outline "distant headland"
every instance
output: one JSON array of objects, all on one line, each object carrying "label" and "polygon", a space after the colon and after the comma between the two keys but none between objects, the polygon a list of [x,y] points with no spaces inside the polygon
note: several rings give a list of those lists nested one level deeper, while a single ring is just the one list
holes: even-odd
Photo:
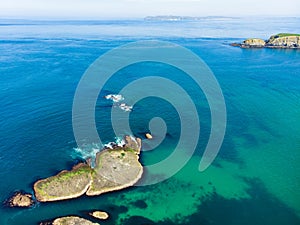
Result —
[{"label": "distant headland", "polygon": [[280,33],[279,34],[273,35],[267,40],[265,40],[257,38],[250,38],[246,40],[241,43],[232,43],[231,46],[234,46],[244,48],[270,48],[291,49],[300,49],[300,34]]},{"label": "distant headland", "polygon": [[217,16],[208,16],[200,17],[184,16],[166,15],[162,15],[160,16],[148,16],[144,18],[144,20],[149,21],[189,21],[206,20],[219,20],[230,19],[234,19],[237,17],[233,17]]}]

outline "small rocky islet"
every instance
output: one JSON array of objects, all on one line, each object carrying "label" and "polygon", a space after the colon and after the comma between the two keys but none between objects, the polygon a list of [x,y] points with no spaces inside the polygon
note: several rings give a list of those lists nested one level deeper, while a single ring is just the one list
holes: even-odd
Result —
[{"label": "small rocky islet", "polygon": [[5,201],[5,204],[10,207],[11,207],[27,208],[32,206],[36,203],[35,202],[32,194],[26,193],[22,191],[18,191],[14,193],[9,199]]},{"label": "small rocky islet", "polygon": [[[85,194],[89,196],[94,196],[109,192],[123,189],[132,186],[139,181],[143,173],[143,167],[139,161],[139,156],[142,144],[141,139],[126,135],[124,138],[124,146],[114,145],[110,148],[105,148],[97,153],[94,167],[91,166],[89,162],[76,164],[70,171],[64,170],[57,174],[57,175],[36,181],[33,186],[35,198],[37,202],[48,202],[64,200],[76,198]],[[33,195],[21,192],[16,192],[12,197],[7,200],[7,205],[10,207],[31,207],[35,202]],[[49,222],[41,222],[40,225],[67,225],[71,224],[94,225],[98,224],[76,216],[69,216],[65,217],[61,217]],[[99,219],[106,219],[109,217],[108,213],[101,211],[95,211],[88,214],[92,217]]]},{"label": "small rocky islet", "polygon": [[268,40],[264,40],[259,38],[250,38],[246,40],[241,43],[232,43],[231,46],[239,47],[244,48],[267,48],[288,49],[300,49],[300,34],[280,33],[276,35],[272,35]]},{"label": "small rocky islet", "polygon": [[97,219],[104,220],[105,220],[109,218],[109,214],[107,212],[101,211],[94,211],[90,213],[89,214],[89,215]]},{"label": "small rocky islet", "polygon": [[41,222],[39,225],[77,225],[75,224],[82,225],[101,225],[98,223],[94,223],[86,219],[75,216],[66,216],[68,217],[63,217],[57,218],[52,221]]}]

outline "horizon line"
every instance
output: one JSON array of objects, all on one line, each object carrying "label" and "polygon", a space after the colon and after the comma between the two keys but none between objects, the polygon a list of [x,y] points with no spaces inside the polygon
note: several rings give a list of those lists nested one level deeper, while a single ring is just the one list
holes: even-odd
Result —
[{"label": "horizon line", "polygon": [[[0,20],[21,20],[42,21],[95,21],[116,20],[143,20],[147,18],[148,17],[171,17],[202,18],[208,18],[212,17],[229,18],[235,19],[244,18],[296,18],[300,18],[300,15],[296,16],[296,15],[250,15],[237,16],[239,15],[233,16],[216,15],[198,16],[176,15],[147,15],[149,16],[139,17],[97,17],[99,18],[91,17],[80,17],[82,18],[76,17],[38,17],[32,16],[34,17],[20,16],[6,16],[0,17]],[[177,21],[173,21],[171,22],[175,22]]]}]

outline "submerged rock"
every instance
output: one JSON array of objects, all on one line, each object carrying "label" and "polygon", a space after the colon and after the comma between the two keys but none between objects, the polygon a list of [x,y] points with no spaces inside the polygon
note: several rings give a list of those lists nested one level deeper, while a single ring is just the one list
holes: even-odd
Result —
[{"label": "submerged rock", "polygon": [[6,204],[10,207],[24,207],[24,208],[32,206],[35,203],[33,199],[33,196],[30,194],[20,192],[16,192],[13,196],[6,201]]},{"label": "submerged rock", "polygon": [[146,225],[154,225],[155,223],[155,222],[145,217],[139,216],[133,216],[125,220],[122,224],[125,225],[139,224],[143,225],[141,224]]},{"label": "submerged rock", "polygon": [[88,214],[95,218],[99,219],[104,220],[108,219],[109,215],[107,212],[101,211],[95,211]]}]

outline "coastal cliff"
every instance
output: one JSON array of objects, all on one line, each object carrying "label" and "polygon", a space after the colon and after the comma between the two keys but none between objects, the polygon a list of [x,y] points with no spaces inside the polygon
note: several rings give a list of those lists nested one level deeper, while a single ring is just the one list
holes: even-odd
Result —
[{"label": "coastal cliff", "polygon": [[290,35],[278,34],[280,35],[271,36],[267,43],[266,43],[268,47],[288,48],[300,48],[300,35]]},{"label": "coastal cliff", "polygon": [[251,38],[246,40],[241,43],[233,43],[230,45],[245,48],[273,48],[294,49],[300,49],[300,35],[298,34],[279,33],[281,34],[274,35],[272,36],[267,40],[266,41],[262,39],[256,38]]}]

